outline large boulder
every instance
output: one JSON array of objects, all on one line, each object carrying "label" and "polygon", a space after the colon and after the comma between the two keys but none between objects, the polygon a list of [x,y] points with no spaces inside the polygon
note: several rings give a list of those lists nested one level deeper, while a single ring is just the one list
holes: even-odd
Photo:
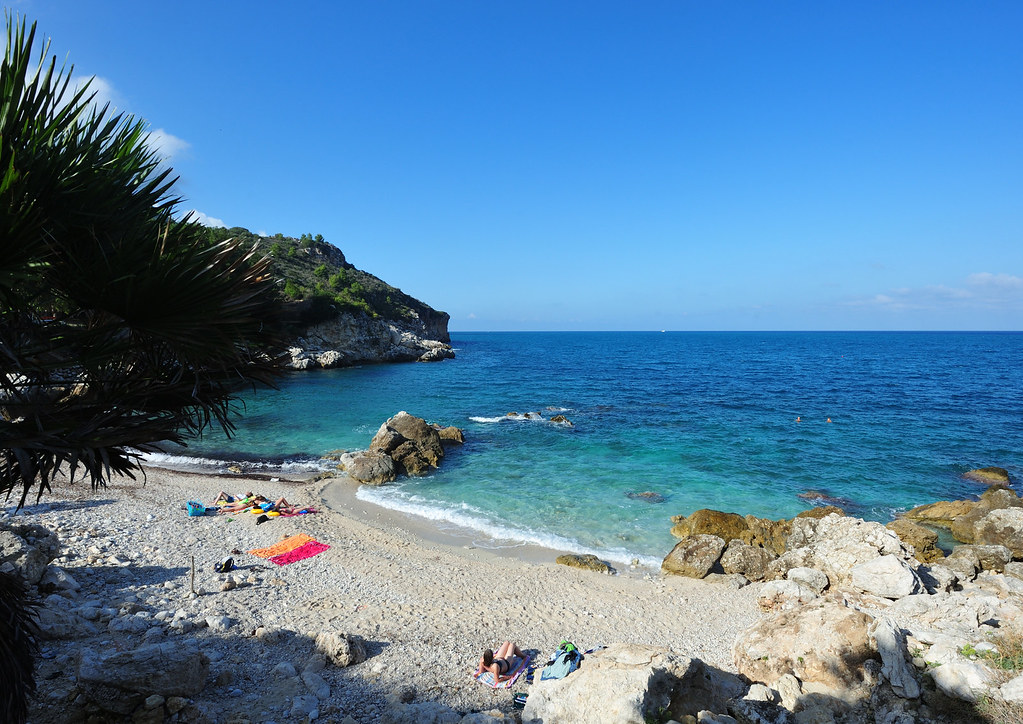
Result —
[{"label": "large boulder", "polygon": [[420,475],[437,466],[444,455],[444,450],[438,430],[423,419],[402,411],[386,421],[379,429],[370,444],[370,451],[378,451],[388,454],[399,468],[411,475]]},{"label": "large boulder", "polygon": [[863,684],[865,675],[864,662],[877,657],[869,641],[868,630],[872,620],[870,616],[836,602],[823,600],[766,617],[738,636],[733,648],[733,660],[739,673],[753,681],[772,682],[787,674],[792,674],[803,682],[815,682],[834,689],[856,688]]},{"label": "large boulder", "polygon": [[319,633],[315,640],[315,648],[336,666],[345,667],[365,661],[367,656],[364,640],[358,636],[339,632],[329,631]]},{"label": "large boulder", "polygon": [[976,539],[976,525],[992,511],[1013,508],[1023,508],[1023,501],[1014,491],[999,487],[992,487],[983,493],[976,505],[967,512],[953,519],[950,530],[957,540],[963,543],[974,543]]},{"label": "large boulder", "polygon": [[792,528],[792,519],[772,520],[748,515],[744,517],[751,534],[749,542],[754,545],[762,547],[771,551],[777,555],[784,553],[786,549],[786,544]]},{"label": "large boulder", "polygon": [[723,539],[726,543],[734,539],[738,539],[748,541],[751,537],[748,524],[742,515],[707,509],[700,509],[685,517],[681,516],[675,516],[671,518],[675,524],[671,530],[671,534],[679,539],[700,535],[713,535]]},{"label": "large boulder", "polygon": [[869,629],[869,635],[882,661],[882,674],[888,680],[896,694],[902,698],[915,699],[920,695],[920,688],[908,649],[905,633],[891,618],[882,617],[875,620]]},{"label": "large boulder", "polygon": [[[848,583],[853,567],[886,555],[892,555],[905,561],[913,559],[913,551],[904,544],[895,533],[879,523],[869,522],[856,518],[839,516],[833,514],[818,520],[810,518],[798,518],[793,521],[793,528],[788,543],[789,551],[806,547],[810,561],[800,564],[819,569],[827,574],[832,583]],[[912,560],[912,566],[918,565]]]},{"label": "large boulder", "polygon": [[80,688],[95,704],[108,711],[127,714],[148,697],[155,695],[166,697],[176,696],[192,697],[203,691],[209,671],[210,660],[196,647],[169,642],[145,645],[133,650],[103,653],[87,648],[81,650],[77,670],[77,680]]},{"label": "large boulder", "polygon": [[378,451],[370,451],[361,453],[342,455],[342,462],[349,477],[361,483],[376,485],[394,481],[396,477],[396,468],[394,462],[390,456]]},{"label": "large boulder", "polygon": [[733,539],[729,543],[721,557],[720,562],[722,569],[729,574],[738,573],[753,581],[763,580],[767,572],[768,566],[777,556],[772,552],[760,547],[752,546],[737,539]]},{"label": "large boulder", "polygon": [[696,535],[681,540],[667,555],[662,562],[662,570],[668,573],[696,578],[703,578],[710,572],[721,557],[726,545],[725,541],[721,538],[713,535]]},{"label": "large boulder", "polygon": [[885,555],[854,566],[850,571],[852,587],[857,590],[890,599],[896,599],[913,594],[924,592],[924,587],[918,575],[901,559],[892,555]]},{"label": "large boulder", "polygon": [[970,512],[978,503],[974,501],[960,500],[962,501],[940,501],[915,507],[903,515],[904,519],[921,522],[946,528],[950,527],[955,519]]},{"label": "large boulder", "polygon": [[896,533],[903,542],[914,549],[916,559],[922,563],[929,563],[944,558],[944,552],[937,546],[938,534],[934,531],[924,526],[905,519],[898,519],[888,523],[886,527]]},{"label": "large boulder", "polygon": [[586,656],[580,668],[563,679],[537,681],[531,688],[522,716],[522,724],[643,724],[655,717],[669,716],[681,722],[687,714],[692,716],[703,710],[724,711],[727,699],[737,692],[728,690],[726,682],[717,680],[701,660],[677,655],[666,649],[641,644],[615,644],[607,648]]},{"label": "large boulder", "polygon": [[974,527],[974,543],[981,544],[1003,546],[1009,550],[1015,559],[1023,559],[1023,508],[1013,507],[990,512],[976,523]]},{"label": "large boulder", "polygon": [[983,468],[970,470],[963,474],[963,478],[987,485],[1000,485],[1007,486],[1011,483],[1009,473],[1005,468],[997,467],[987,467]]}]

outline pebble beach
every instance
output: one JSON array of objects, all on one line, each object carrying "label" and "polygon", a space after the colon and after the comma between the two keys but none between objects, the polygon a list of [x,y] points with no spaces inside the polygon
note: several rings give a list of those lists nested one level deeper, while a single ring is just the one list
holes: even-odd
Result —
[{"label": "pebble beach", "polygon": [[[144,482],[117,478],[109,487],[92,492],[86,484],[55,484],[54,491],[14,516],[56,530],[63,548],[55,563],[70,574],[79,588],[60,591],[68,609],[84,622],[72,636],[43,642],[39,695],[29,719],[37,724],[67,721],[69,708],[75,706],[75,665],[82,649],[124,650],[146,643],[191,639],[211,661],[207,686],[187,704],[211,721],[301,721],[374,722],[385,718],[392,702],[436,702],[463,713],[492,710],[514,713],[512,695],[529,690],[524,676],[509,690],[493,690],[471,679],[482,650],[512,639],[542,664],[564,638],[584,649],[621,642],[653,644],[732,672],[731,646],[738,635],[760,618],[756,584],[740,589],[633,567],[609,576],[555,564],[558,551],[525,547],[494,550],[430,526],[428,522],[357,500],[355,482],[342,478],[316,482],[191,474],[147,468]],[[318,513],[269,520],[259,525],[251,514],[187,516],[186,500],[212,502],[221,490],[234,494],[251,491],[317,509]],[[365,640],[367,660],[341,669],[325,662],[315,653],[315,636],[326,631],[354,635]],[[297,534],[306,534],[331,548],[315,556],[282,567],[248,553]],[[214,572],[214,564],[231,555],[237,568],[229,573]]]}]

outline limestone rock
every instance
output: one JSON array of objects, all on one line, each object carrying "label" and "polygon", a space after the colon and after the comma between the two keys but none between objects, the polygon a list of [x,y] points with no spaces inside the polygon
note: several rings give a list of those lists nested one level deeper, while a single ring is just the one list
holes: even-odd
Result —
[{"label": "limestone rock", "polygon": [[361,483],[376,485],[394,481],[396,477],[396,471],[394,462],[389,455],[379,452],[370,451],[365,453],[357,454],[346,458],[346,473],[353,479]]},{"label": "limestone rock", "polygon": [[924,592],[923,585],[916,573],[901,559],[893,555],[886,555],[854,566],[851,570],[851,584],[855,589],[886,598],[896,599],[916,593]]},{"label": "limestone rock", "polygon": [[970,470],[963,474],[963,478],[988,485],[1002,485],[1006,486],[1010,484],[1010,477],[1006,468],[996,467],[986,467],[984,468]]},{"label": "limestone rock", "polygon": [[[821,519],[798,518],[793,521],[793,528],[787,544],[790,550],[805,547],[808,551],[808,560],[804,565],[822,570],[834,584],[850,581],[851,572],[857,565],[871,561],[881,556],[891,555],[904,561],[910,561],[913,554],[894,532],[877,523],[864,521],[857,518],[829,515]],[[914,559],[912,566],[917,565]]]},{"label": "limestone rock", "polygon": [[745,519],[751,534],[749,543],[762,547],[771,551],[777,555],[785,553],[787,540],[791,530],[792,520],[788,519],[778,520],[778,521],[747,515]]},{"label": "limestone rock", "polygon": [[811,588],[795,581],[785,580],[773,580],[764,584],[760,590],[758,597],[758,604],[763,611],[780,611],[792,609],[818,598],[818,593]]},{"label": "limestone rock", "polygon": [[920,688],[907,648],[905,635],[892,619],[884,616],[873,622],[869,630],[869,634],[881,658],[882,664],[882,673],[889,682],[897,695],[903,698],[916,699],[920,694]]},{"label": "limestone rock", "polygon": [[465,440],[463,430],[457,427],[451,426],[441,427],[437,430],[440,440],[444,443],[449,443],[464,444]]},{"label": "limestone rock", "polygon": [[827,575],[815,569],[807,567],[795,567],[788,570],[786,574],[786,579],[808,588],[818,594],[822,594],[829,584]]},{"label": "limestone rock", "polygon": [[950,568],[943,564],[935,564],[928,566],[922,566],[916,570],[926,590],[930,594],[950,592],[958,582],[959,578],[955,572]]},{"label": "limestone rock", "polygon": [[577,554],[565,554],[557,557],[555,561],[559,564],[607,574],[613,573],[613,569],[606,563],[602,561],[594,555],[590,554],[579,555]]},{"label": "limestone rock", "polygon": [[687,517],[675,516],[671,520],[677,524],[671,528],[671,534],[676,537],[682,539],[693,536],[704,535],[712,535],[723,539],[726,543],[734,539],[744,540],[750,538],[749,526],[743,516],[733,513],[729,513],[707,509],[702,509],[694,512]]},{"label": "limestone rock", "polygon": [[1023,508],[1023,502],[1015,492],[1001,487],[992,487],[983,493],[976,505],[967,512],[955,518],[951,525],[951,531],[957,540],[964,543],[974,543],[975,541],[977,523],[993,511],[1011,508]]},{"label": "limestone rock", "polygon": [[666,572],[696,578],[703,578],[708,574],[721,557],[726,545],[725,541],[719,537],[712,535],[695,535],[682,540],[667,554],[662,563],[662,569]]},{"label": "limestone rock", "polygon": [[974,527],[974,541],[979,544],[988,544],[1004,546],[1010,550],[1013,558],[1023,559],[1023,508],[1008,508],[990,512],[976,523]]},{"label": "limestone rock", "polygon": [[365,644],[361,637],[338,632],[323,632],[316,636],[315,643],[317,651],[322,652],[335,666],[342,667],[360,663],[366,660],[366,653]]},{"label": "limestone rock", "polygon": [[96,703],[107,710],[120,712],[123,707],[132,707],[150,695],[193,697],[205,687],[211,661],[195,647],[173,643],[159,643],[142,646],[136,649],[120,652],[100,653],[86,647],[80,653],[77,671],[78,682],[84,692]]},{"label": "limestone rock", "polygon": [[636,644],[616,644],[587,656],[579,669],[563,679],[534,682],[522,714],[522,724],[643,724],[651,716],[668,714],[677,720],[703,710],[725,711],[727,694],[700,660],[677,655],[663,648]]},{"label": "limestone rock", "polygon": [[732,539],[720,559],[722,569],[727,573],[738,573],[752,581],[763,580],[766,574],[768,565],[777,556],[763,548],[752,546],[737,539]]},{"label": "limestone rock", "polygon": [[953,661],[928,670],[936,685],[943,693],[950,697],[972,702],[976,700],[985,693],[991,680],[991,670],[980,664],[967,661]]},{"label": "limestone rock", "polygon": [[921,525],[905,519],[897,519],[887,524],[886,527],[896,533],[902,542],[914,548],[916,559],[922,563],[928,563],[944,558],[944,553],[937,545],[938,533]]},{"label": "limestone rock", "polygon": [[786,674],[791,674],[804,682],[816,682],[832,688],[854,688],[863,683],[865,674],[863,666],[865,661],[876,657],[868,638],[868,628],[872,620],[869,615],[832,601],[820,601],[766,617],[738,636],[733,648],[733,660],[739,673],[754,681],[774,681]]},{"label": "limestone rock", "polygon": [[975,563],[978,570],[999,573],[1004,572],[1006,566],[1012,559],[1012,552],[1003,545],[963,544],[954,547],[951,555],[958,557],[965,556]]},{"label": "limestone rock", "polygon": [[403,410],[383,423],[371,442],[369,450],[389,454],[398,469],[412,475],[421,475],[438,466],[440,460],[445,454],[438,430],[424,420]]},{"label": "limestone rock", "polygon": [[955,519],[970,512],[977,505],[976,501],[940,501],[915,507],[903,515],[903,519],[924,522],[946,528],[950,527]]}]

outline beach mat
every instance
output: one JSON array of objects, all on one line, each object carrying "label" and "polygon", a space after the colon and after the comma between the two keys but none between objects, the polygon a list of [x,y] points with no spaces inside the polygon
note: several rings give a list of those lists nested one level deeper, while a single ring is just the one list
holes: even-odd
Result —
[{"label": "beach mat", "polygon": [[275,563],[279,566],[285,566],[291,563],[311,558],[331,547],[325,543],[320,543],[319,541],[313,540],[285,553],[271,557],[270,562]]},{"label": "beach mat", "polygon": [[511,687],[526,669],[533,656],[527,652],[512,672],[512,676],[507,680],[495,684],[495,677],[491,671],[486,670],[474,679],[479,682],[492,688],[499,689],[506,689]]},{"label": "beach mat", "polygon": [[270,558],[290,552],[310,542],[315,542],[315,539],[305,533],[292,536],[266,548],[250,550],[249,553],[262,558]]}]

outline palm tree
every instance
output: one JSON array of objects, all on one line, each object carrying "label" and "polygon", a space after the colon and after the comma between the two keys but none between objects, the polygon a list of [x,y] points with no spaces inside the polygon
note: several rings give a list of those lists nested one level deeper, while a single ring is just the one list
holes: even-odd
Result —
[{"label": "palm tree", "polygon": [[[145,123],[95,106],[87,84],[77,89],[70,83],[72,68],[57,68],[55,56],[47,62],[48,43],[32,61],[36,29],[7,16],[7,46],[0,70],[0,495],[17,494],[19,508],[34,489],[38,501],[58,474],[83,472],[95,488],[116,475],[135,476],[141,453],[155,450],[163,440],[180,443],[214,424],[231,433],[232,403],[242,385],[273,384],[281,342],[280,304],[267,259],[259,259],[231,241],[211,245],[201,225],[175,218],[180,199],[171,192],[176,180],[148,144]],[[4,673],[19,666],[6,650],[0,650],[0,715],[19,722],[17,703],[31,690],[31,674],[15,682]],[[0,596],[0,618],[25,609],[13,593]],[[31,635],[11,638],[31,651]],[[14,626],[29,617],[13,616]]]}]

